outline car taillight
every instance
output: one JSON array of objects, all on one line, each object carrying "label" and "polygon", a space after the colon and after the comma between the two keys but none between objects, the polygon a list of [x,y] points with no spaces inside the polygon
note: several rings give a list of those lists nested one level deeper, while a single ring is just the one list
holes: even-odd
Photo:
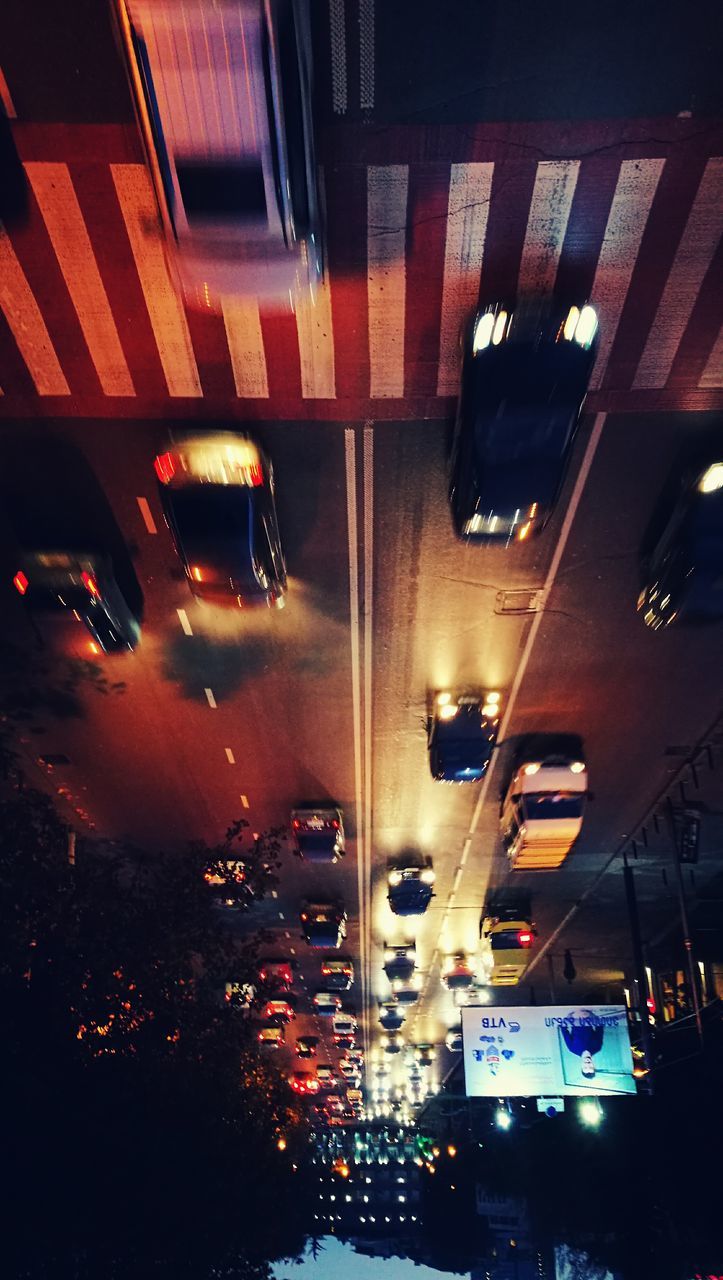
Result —
[{"label": "car taillight", "polygon": [[98,599],[100,595],[97,584],[93,576],[87,572],[81,572],[81,579],[84,585],[91,596]]},{"label": "car taillight", "polygon": [[169,484],[175,473],[175,459],[172,452],[168,452],[157,456],[154,463],[154,468],[159,481],[164,484]]},{"label": "car taillight", "polygon": [[331,825],[333,829],[338,830],[340,825],[338,821],[339,820],[334,819],[333,821],[332,819]]},{"label": "car taillight", "polygon": [[301,825],[300,821],[296,819],[294,819],[292,824],[294,829],[297,830]]},{"label": "car taillight", "polygon": [[249,483],[254,487],[258,487],[263,485],[263,477],[262,468],[260,463],[252,463],[249,467],[244,469],[248,475]]},{"label": "car taillight", "polygon": [[22,571],[18,571],[13,579],[13,583],[17,591],[23,596],[26,592],[29,584],[26,576]]},{"label": "car taillight", "polygon": [[518,931],[517,938],[518,945],[522,947],[526,947],[530,946],[533,940],[533,934],[528,931]]}]

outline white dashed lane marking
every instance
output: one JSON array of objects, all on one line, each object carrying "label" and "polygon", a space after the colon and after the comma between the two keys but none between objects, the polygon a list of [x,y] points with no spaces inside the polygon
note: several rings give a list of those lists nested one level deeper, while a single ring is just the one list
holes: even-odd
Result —
[{"label": "white dashed lane marking", "polygon": [[233,751],[230,747],[225,747],[225,753],[229,764],[235,764],[235,759]]},{"label": "white dashed lane marking", "polygon": [[157,534],[157,528],[150,509],[149,504],[146,498],[139,496],[137,501],[141,515],[148,533],[151,534]]},{"label": "white dashed lane marking", "polygon": [[209,705],[212,709],[216,709],[217,705],[212,689],[208,688],[205,688],[204,691],[206,697]]},{"label": "white dashed lane marking", "polygon": [[184,609],[178,609],[177,612],[183,632],[188,636],[194,635],[193,634],[192,628],[186,612]]}]

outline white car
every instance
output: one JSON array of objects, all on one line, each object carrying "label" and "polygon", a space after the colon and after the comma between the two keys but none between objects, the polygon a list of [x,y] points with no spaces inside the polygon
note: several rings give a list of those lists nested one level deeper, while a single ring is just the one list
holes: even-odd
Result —
[{"label": "white car", "polygon": [[357,1022],[355,1017],[351,1014],[342,1011],[334,1015],[332,1027],[334,1036],[338,1038],[343,1037],[354,1036],[357,1029]]},{"label": "white car", "polygon": [[311,298],[324,272],[311,105],[312,57],[308,0],[116,0],[120,32],[140,125],[171,262],[189,302],[218,309],[224,297],[260,296],[289,303],[303,294]]},{"label": "white car", "polygon": [[316,993],[313,998],[313,1003],[315,1011],[320,1014],[326,1016],[332,1016],[340,1010],[342,1001],[339,995],[327,992],[321,991]]}]

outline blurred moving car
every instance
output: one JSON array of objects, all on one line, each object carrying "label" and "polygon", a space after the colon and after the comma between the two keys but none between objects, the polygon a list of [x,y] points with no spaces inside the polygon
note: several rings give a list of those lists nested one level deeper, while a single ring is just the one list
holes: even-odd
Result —
[{"label": "blurred moving car", "polygon": [[289,1078],[289,1082],[293,1090],[302,1096],[307,1095],[315,1095],[319,1093],[321,1088],[320,1082],[316,1076],[312,1072],[294,1071]]},{"label": "blurred moving car", "polygon": [[424,914],[434,894],[432,888],[435,878],[435,874],[430,864],[425,866],[405,866],[391,869],[388,874],[388,902],[393,913],[400,916],[410,916]]},{"label": "blurred moving car", "polygon": [[544,304],[521,304],[509,313],[499,304],[476,316],[464,343],[462,376],[453,447],[449,496],[455,530],[462,538],[506,545],[541,531],[552,513],[565,476],[595,356],[598,325],[596,312],[590,305],[572,306],[566,314],[559,314]]},{"label": "blurred moving car", "polygon": [[436,1057],[436,1046],[429,1043],[419,1043],[412,1046],[413,1061],[420,1067],[428,1067],[432,1065]]},{"label": "blurred moving car", "polygon": [[298,1057],[302,1059],[310,1059],[316,1056],[317,1052],[318,1037],[312,1036],[299,1036],[296,1041],[295,1050]]},{"label": "blurred moving car", "polygon": [[443,968],[441,979],[443,985],[450,991],[470,988],[476,979],[476,967],[465,953],[458,953],[453,956],[448,957]]},{"label": "blurred moving car", "polygon": [[138,619],[134,616],[116,582],[110,557],[99,553],[55,550],[25,552],[12,582],[32,613],[41,616],[73,616],[84,623],[98,649],[106,653],[135,649],[139,641],[141,630]]},{"label": "blurred moving car", "polygon": [[308,900],[303,903],[300,918],[304,938],[309,946],[315,949],[338,949],[347,933],[347,915],[342,905],[335,902],[313,902]]},{"label": "blurred moving car", "polygon": [[357,1063],[353,1062],[347,1058],[342,1058],[339,1062],[339,1071],[346,1081],[353,1081],[357,1086],[361,1079],[361,1072]]},{"label": "blurred moving car", "polygon": [[316,1076],[322,1089],[326,1090],[330,1090],[334,1087],[336,1079],[335,1073],[332,1065],[328,1063],[318,1064],[316,1068]]},{"label": "blurred moving car", "polygon": [[640,593],[637,606],[646,624],[653,629],[660,629],[678,621],[714,621],[723,618],[723,461],[714,461],[693,477],[686,477],[677,501],[665,527],[645,565],[646,582]]},{"label": "blurred moving car", "polygon": [[314,1010],[319,1014],[325,1016],[333,1016],[341,1007],[342,1002],[340,996],[334,993],[319,991],[313,997],[313,1002]]},{"label": "blurred moving car", "polygon": [[392,993],[400,1003],[415,1003],[419,998],[422,986],[421,974],[414,973],[406,978],[396,978],[391,981]]},{"label": "blurred moving car", "polygon": [[458,783],[479,781],[487,770],[497,739],[500,720],[500,694],[493,690],[481,696],[475,694],[455,696],[446,691],[436,694],[434,701],[434,712],[429,724],[428,741],[430,769],[435,780]]},{"label": "blurred moving car", "polygon": [[462,1034],[461,1026],[454,1028],[450,1028],[447,1033],[445,1039],[445,1044],[447,1049],[452,1052],[461,1052],[463,1047]]},{"label": "blurred moving car", "polygon": [[514,907],[498,916],[486,916],[480,921],[481,959],[489,983],[493,986],[517,985],[523,977],[530,961],[532,945],[536,936],[535,926],[529,921],[516,918]]},{"label": "blurred moving car", "polygon": [[285,1037],[283,1027],[278,1025],[267,1026],[262,1027],[258,1034],[258,1040],[262,1047],[277,1050],[285,1043]]},{"label": "blurred moving car", "polygon": [[511,869],[529,871],[558,869],[565,860],[581,831],[585,801],[588,787],[586,766],[583,761],[557,755],[521,761],[511,779],[502,804],[500,826]]},{"label": "blurred moving car", "polygon": [[404,1045],[404,1040],[402,1035],[398,1032],[386,1033],[380,1037],[380,1046],[383,1051],[388,1054],[395,1054],[401,1052]]},{"label": "blurred moving car", "polygon": [[402,1027],[406,1017],[406,1013],[400,1005],[395,996],[391,999],[383,1002],[380,1007],[380,1011],[379,1022],[383,1029],[389,1031],[394,1031],[398,1030]]},{"label": "blurred moving car", "polygon": [[294,851],[302,860],[312,863],[336,863],[345,853],[345,845],[342,810],[336,807],[305,806],[291,811],[291,827],[294,843]]},{"label": "blurred moving car", "polygon": [[353,962],[349,957],[341,958],[328,957],[322,960],[321,967],[321,974],[324,979],[326,988],[330,991],[346,991],[350,989],[354,980],[354,967]]},{"label": "blurred moving car", "polygon": [[318,193],[312,117],[312,47],[307,0],[186,0],[116,0],[121,39],[172,268],[178,274],[188,302],[218,309],[226,297],[260,296],[289,303],[303,297],[312,298],[323,274],[322,223]]},{"label": "blurred moving car", "polygon": [[222,603],[236,602],[240,607],[260,603],[283,608],[287,586],[286,568],[280,540],[274,497],[273,467],[259,446],[244,435],[228,432],[189,434],[156,457],[154,465],[164,514],[191,590],[200,599]]},{"label": "blurred moving car", "polygon": [[400,944],[385,944],[384,955],[384,973],[391,982],[394,978],[406,979],[411,977],[414,972],[416,964],[416,950],[414,941],[410,941]]},{"label": "blurred moving car", "polygon": [[261,961],[259,972],[259,980],[269,989],[283,991],[287,991],[291,988],[293,981],[293,965],[291,960],[266,958]]}]

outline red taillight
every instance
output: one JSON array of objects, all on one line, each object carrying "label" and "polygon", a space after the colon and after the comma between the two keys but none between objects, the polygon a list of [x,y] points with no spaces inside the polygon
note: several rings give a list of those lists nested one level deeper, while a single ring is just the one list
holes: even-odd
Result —
[{"label": "red taillight", "polygon": [[263,477],[262,468],[260,463],[252,463],[248,469],[248,472],[250,483],[253,487],[258,487],[263,485]]},{"label": "red taillight", "polygon": [[301,824],[299,820],[294,819],[293,822],[293,827],[296,831],[301,825]]},{"label": "red taillight", "polygon": [[29,584],[26,576],[22,571],[18,571],[13,579],[13,583],[17,591],[23,596],[26,592]]},{"label": "red taillight", "polygon": [[84,585],[91,596],[98,599],[100,595],[96,581],[92,575],[84,571],[81,574],[81,579]]},{"label": "red taillight", "polygon": [[172,452],[168,452],[157,456],[154,463],[154,468],[159,481],[164,484],[169,484],[175,473],[175,460]]},{"label": "red taillight", "polygon": [[333,829],[338,830],[340,825],[338,821],[339,820],[333,820],[331,824],[333,828]]},{"label": "red taillight", "polygon": [[517,937],[518,945],[521,947],[526,947],[530,946],[533,940],[533,934],[528,931],[518,931]]}]

